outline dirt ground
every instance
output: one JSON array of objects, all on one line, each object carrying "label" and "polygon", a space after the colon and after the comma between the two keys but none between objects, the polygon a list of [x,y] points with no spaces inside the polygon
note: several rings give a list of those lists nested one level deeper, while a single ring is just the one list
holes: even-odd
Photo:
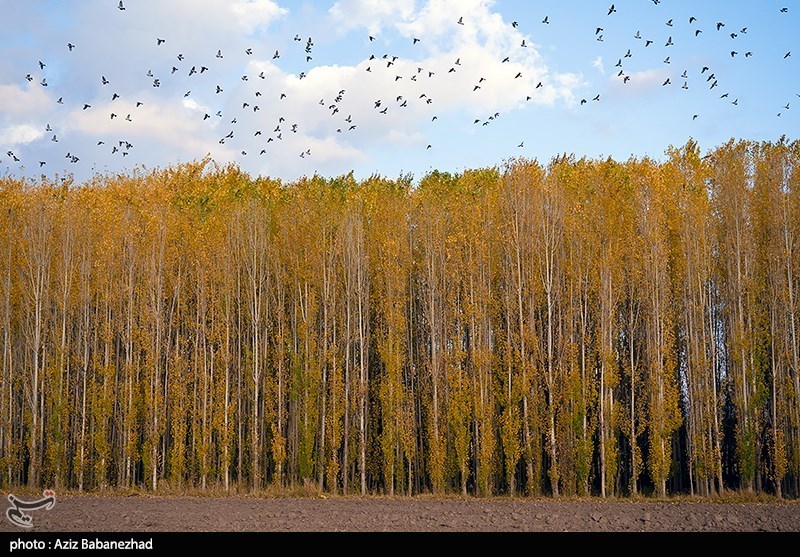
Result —
[{"label": "dirt ground", "polygon": [[[132,497],[62,496],[52,509],[31,511],[35,532],[61,531],[84,532],[138,532],[183,531],[218,532],[243,531],[278,532],[288,531],[303,532],[505,532],[522,531],[545,532],[736,532],[781,531],[800,532],[800,503],[724,503],[681,500],[673,502],[573,500],[465,500],[461,499],[352,497],[310,498],[286,498]],[[0,532],[19,532],[3,512]]]}]

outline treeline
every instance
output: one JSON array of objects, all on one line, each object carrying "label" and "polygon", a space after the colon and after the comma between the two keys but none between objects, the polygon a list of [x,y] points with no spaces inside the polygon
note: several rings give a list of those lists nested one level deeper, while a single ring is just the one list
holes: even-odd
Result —
[{"label": "treeline", "polygon": [[708,494],[736,488],[794,496],[800,495],[800,142],[730,142],[702,156],[694,142],[668,151],[664,161],[556,158],[545,166],[529,159],[456,175],[432,171],[415,187],[408,178],[309,178],[286,184],[203,162],[118,176],[99,176],[85,184],[0,178],[0,484],[96,489],[106,487],[250,489],[311,483],[328,492],[610,495],[686,493]]}]

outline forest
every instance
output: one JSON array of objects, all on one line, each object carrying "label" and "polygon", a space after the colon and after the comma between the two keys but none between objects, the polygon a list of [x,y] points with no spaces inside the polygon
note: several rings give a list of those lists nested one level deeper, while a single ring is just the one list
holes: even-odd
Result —
[{"label": "forest", "polygon": [[800,485],[800,143],[782,138],[774,143],[734,140],[703,153],[694,141],[668,149],[662,159],[632,158],[624,162],[563,155],[549,161],[509,160],[501,166],[453,173],[433,171],[422,177],[307,177],[288,184],[204,160],[164,168],[100,175],[82,184],[68,179],[0,177],[0,487],[37,486],[84,491],[111,489],[252,491],[307,485],[330,494],[517,496],[708,496],[734,490],[797,498]]}]

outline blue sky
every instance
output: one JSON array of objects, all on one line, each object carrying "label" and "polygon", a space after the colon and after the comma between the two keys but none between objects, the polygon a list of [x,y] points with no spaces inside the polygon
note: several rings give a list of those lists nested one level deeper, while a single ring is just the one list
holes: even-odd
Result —
[{"label": "blue sky", "polygon": [[548,159],[562,153],[627,160],[630,156],[660,158],[669,145],[683,145],[691,136],[708,150],[732,137],[757,140],[797,139],[800,117],[800,4],[786,0],[732,1],[614,0],[615,12],[608,14],[611,2],[564,0],[348,0],[311,2],[276,0],[123,0],[123,11],[116,0],[0,0],[0,174],[32,176],[73,174],[81,182],[96,173],[127,171],[142,165],[149,168],[211,157],[220,164],[236,161],[245,171],[290,180],[315,173],[333,177],[354,170],[356,176],[413,174],[417,179],[432,169],[455,172],[500,164],[512,157]]}]

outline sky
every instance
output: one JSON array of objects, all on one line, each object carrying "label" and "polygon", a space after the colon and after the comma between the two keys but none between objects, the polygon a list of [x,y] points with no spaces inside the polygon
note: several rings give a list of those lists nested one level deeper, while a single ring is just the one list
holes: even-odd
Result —
[{"label": "sky", "polygon": [[164,167],[209,157],[222,166],[234,161],[246,172],[290,181],[316,173],[329,178],[344,174],[421,177],[432,170],[454,172],[500,165],[517,156],[546,162],[562,153],[598,158],[663,157],[666,149],[694,138],[705,151],[734,138],[775,141],[784,135],[797,140],[800,116],[800,3],[793,0],[614,0],[460,0],[122,0],[0,0],[0,175],[88,180],[94,175]]}]

